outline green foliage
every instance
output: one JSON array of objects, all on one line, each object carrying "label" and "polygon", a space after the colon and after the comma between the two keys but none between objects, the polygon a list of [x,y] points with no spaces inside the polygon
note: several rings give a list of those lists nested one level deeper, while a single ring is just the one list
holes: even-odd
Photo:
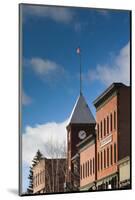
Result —
[{"label": "green foliage", "polygon": [[42,157],[43,159],[43,156],[41,152],[39,151],[41,150],[38,150],[32,161],[32,165],[30,167],[28,179],[29,179],[29,185],[27,191],[28,194],[32,194],[33,192],[33,167],[39,162]]}]

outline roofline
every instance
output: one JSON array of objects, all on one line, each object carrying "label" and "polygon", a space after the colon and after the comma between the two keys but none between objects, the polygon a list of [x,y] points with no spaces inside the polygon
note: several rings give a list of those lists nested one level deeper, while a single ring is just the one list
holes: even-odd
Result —
[{"label": "roofline", "polygon": [[113,83],[100,95],[93,101],[94,106],[96,107],[97,104],[110,93],[115,89],[116,89],[123,86],[124,87],[130,87],[120,82],[115,82]]},{"label": "roofline", "polygon": [[88,105],[84,96],[82,92],[81,92],[76,101],[73,108],[69,118],[68,121],[67,127],[71,124],[76,124],[80,123],[73,120],[74,113],[78,104],[79,101],[82,96],[83,100],[85,103],[87,107],[88,111],[90,115],[89,119],[90,118],[92,118],[88,121],[90,122],[86,121],[88,122],[82,122],[79,124],[89,124],[90,123],[91,124],[95,124],[96,122],[92,112],[91,111]]},{"label": "roofline", "polygon": [[52,158],[42,157],[42,159],[41,157],[39,161],[44,160],[65,160],[66,158],[67,157],[57,158]]}]

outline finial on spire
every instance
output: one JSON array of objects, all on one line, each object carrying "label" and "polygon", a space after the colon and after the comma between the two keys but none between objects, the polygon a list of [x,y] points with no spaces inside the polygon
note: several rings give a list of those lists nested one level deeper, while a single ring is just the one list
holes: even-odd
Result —
[{"label": "finial on spire", "polygon": [[82,93],[82,75],[81,62],[81,50],[79,46],[76,50],[77,54],[79,55],[80,63],[80,96]]}]

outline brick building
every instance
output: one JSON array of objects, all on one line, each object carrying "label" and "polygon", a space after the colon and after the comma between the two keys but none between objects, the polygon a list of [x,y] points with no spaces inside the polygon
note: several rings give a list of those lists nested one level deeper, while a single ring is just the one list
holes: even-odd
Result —
[{"label": "brick building", "polygon": [[[130,87],[127,86],[121,83],[113,83],[110,87],[105,90],[94,102],[96,109],[96,115],[97,131],[96,144],[97,148],[96,150],[97,164],[96,169],[97,167],[97,189],[112,189],[119,188],[119,181],[120,177],[119,169],[121,166],[120,161],[127,157],[128,157],[130,161],[130,136],[131,132],[130,127]],[[128,171],[127,173],[130,174],[130,167],[127,167]],[[130,184],[128,179],[128,184],[128,188]]]},{"label": "brick building", "polygon": [[96,136],[94,131],[93,133],[86,138],[77,145],[79,154],[80,156],[80,188],[79,188],[81,191],[86,190],[93,190],[95,187],[96,174],[95,163],[96,162],[95,157],[95,144]]},{"label": "brick building", "polygon": [[64,191],[65,173],[66,171],[66,159],[53,159],[41,158],[39,162],[33,167],[33,194],[45,193],[62,192]]},{"label": "brick building", "polygon": [[94,118],[86,102],[82,92],[77,100],[70,117],[69,123],[67,127],[67,168],[66,187],[66,191],[75,191],[79,190],[80,180],[80,156],[78,152],[78,149],[77,144],[81,142],[83,140],[90,135],[95,133],[95,125],[96,123]]},{"label": "brick building", "polygon": [[68,191],[77,191],[102,190],[124,188],[130,188],[130,135],[131,137],[130,117],[131,113],[130,100],[131,94],[130,87],[120,83],[114,83],[109,87],[93,102],[96,109],[96,122],[86,102],[84,97],[81,93],[76,102],[70,117],[69,123],[67,127],[67,159],[51,159],[43,158],[33,167],[33,193],[48,193]]}]

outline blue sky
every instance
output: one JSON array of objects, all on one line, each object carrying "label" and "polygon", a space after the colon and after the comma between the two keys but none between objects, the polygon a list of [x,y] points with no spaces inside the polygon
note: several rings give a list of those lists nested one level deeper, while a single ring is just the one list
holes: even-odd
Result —
[{"label": "blue sky", "polygon": [[[22,73],[23,77],[22,82],[22,88],[23,92],[22,97],[22,131],[23,135],[29,134],[29,130],[34,131],[38,129],[38,125],[44,125],[55,122],[60,125],[69,117],[75,102],[79,94],[79,58],[76,52],[76,48],[80,45],[82,54],[82,74],[83,80],[82,87],[83,93],[89,106],[95,116],[95,110],[92,103],[98,95],[113,82],[120,81],[126,84],[129,84],[129,75],[130,71],[129,60],[130,54],[129,50],[130,34],[130,15],[129,11],[122,11],[91,9],[73,8],[47,7],[23,5],[22,8],[22,29],[23,49],[22,56],[23,60]],[[28,165],[25,161],[24,169],[24,173],[28,173]],[[25,178],[24,187],[26,189],[28,182]],[[26,137],[24,142],[27,142]]]}]

